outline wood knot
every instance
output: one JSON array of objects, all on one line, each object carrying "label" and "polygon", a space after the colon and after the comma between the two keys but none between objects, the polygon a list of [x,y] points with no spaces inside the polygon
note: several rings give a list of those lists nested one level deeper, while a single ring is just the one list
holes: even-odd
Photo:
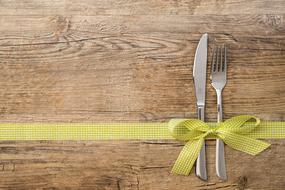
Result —
[{"label": "wood knot", "polygon": [[245,176],[240,176],[238,179],[237,183],[238,187],[239,190],[244,190],[247,184],[247,177]]},{"label": "wood knot", "polygon": [[267,25],[276,29],[281,29],[282,27],[282,17],[278,15],[274,15],[268,14],[264,16],[266,17],[265,18],[264,23]]},{"label": "wood knot", "polygon": [[70,28],[71,23],[69,18],[62,16],[55,16],[50,19],[50,23],[52,24],[52,27],[54,31],[54,34],[57,38],[68,32],[68,31]]}]

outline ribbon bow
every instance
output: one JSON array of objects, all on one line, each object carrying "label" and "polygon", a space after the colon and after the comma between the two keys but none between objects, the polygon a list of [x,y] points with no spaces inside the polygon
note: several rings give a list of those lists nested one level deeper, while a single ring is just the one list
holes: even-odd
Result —
[{"label": "ribbon bow", "polygon": [[[255,155],[261,152],[270,146],[270,144],[256,139],[250,135],[252,131],[259,127],[260,121],[257,117],[246,115],[241,115],[229,119],[221,123],[219,123],[215,126],[211,126],[203,121],[195,119],[173,119],[168,123],[168,127],[172,136],[176,139],[187,142],[180,153],[172,169],[172,173],[185,175],[189,174],[197,158],[202,147],[202,144],[205,139],[218,138],[222,139],[224,142],[226,144],[232,148],[252,155]],[[253,124],[249,125],[245,125],[246,121],[247,122],[251,120],[256,120]]]}]

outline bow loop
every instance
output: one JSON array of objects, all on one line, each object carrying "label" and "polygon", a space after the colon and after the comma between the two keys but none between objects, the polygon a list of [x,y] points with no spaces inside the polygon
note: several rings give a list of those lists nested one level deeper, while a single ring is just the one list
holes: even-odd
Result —
[{"label": "bow loop", "polygon": [[[219,128],[218,131],[221,132],[225,131],[240,134],[244,134],[249,133],[257,127],[260,123],[260,119],[254,116],[246,115],[241,115],[239,116],[233,117],[229,119],[228,119],[221,123]],[[244,124],[252,120],[253,120],[256,122],[252,122],[251,125],[248,125],[244,126]]]}]

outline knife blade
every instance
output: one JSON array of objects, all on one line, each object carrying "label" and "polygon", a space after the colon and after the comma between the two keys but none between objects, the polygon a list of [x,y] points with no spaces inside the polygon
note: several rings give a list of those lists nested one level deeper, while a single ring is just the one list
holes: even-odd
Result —
[{"label": "knife blade", "polygon": [[[206,82],[207,60],[207,55],[208,37],[208,33],[204,33],[200,39],[200,40],[196,49],[194,61],[193,72],[193,76],[195,91],[196,98],[197,108],[198,119],[204,121],[205,117],[204,118],[205,106],[206,86]],[[196,175],[203,180],[207,180],[206,160],[205,147],[205,143],[203,143],[202,148],[196,162]]]}]

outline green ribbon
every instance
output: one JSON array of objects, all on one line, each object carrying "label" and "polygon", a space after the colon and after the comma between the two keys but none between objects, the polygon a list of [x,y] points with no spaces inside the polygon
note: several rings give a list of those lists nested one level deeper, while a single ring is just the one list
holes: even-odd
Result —
[{"label": "green ribbon", "polygon": [[147,140],[170,139],[175,139],[187,142],[186,143],[173,166],[172,173],[185,175],[189,174],[201,149],[202,143],[205,139],[214,139],[218,138],[223,140],[226,144],[234,149],[253,155],[257,154],[270,146],[270,144],[256,139],[285,139],[285,122],[280,122],[262,121],[254,116],[242,115],[231,118],[221,123],[206,123],[200,120],[192,119],[173,119],[166,123],[0,123],[0,140],[138,140],[143,139]]}]

